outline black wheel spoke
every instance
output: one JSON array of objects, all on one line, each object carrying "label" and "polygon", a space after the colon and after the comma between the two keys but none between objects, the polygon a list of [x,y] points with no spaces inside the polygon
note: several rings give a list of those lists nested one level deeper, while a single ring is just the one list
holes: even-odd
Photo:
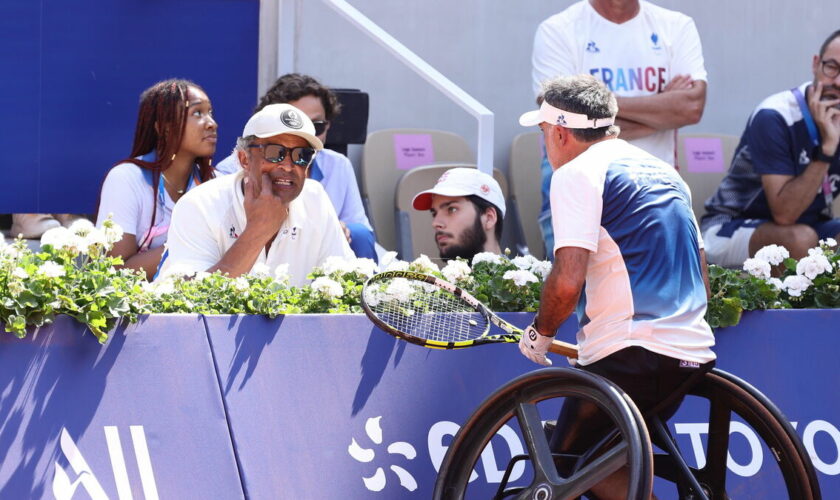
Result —
[{"label": "black wheel spoke", "polygon": [[562,493],[561,498],[571,498],[579,496],[627,464],[627,452],[628,448],[627,443],[622,441],[595,459],[577,472],[565,481],[556,489],[558,493]]},{"label": "black wheel spoke", "polygon": [[711,489],[714,498],[725,498],[727,466],[730,431],[730,423],[732,415],[730,410],[721,397],[715,397],[710,401],[708,441],[706,459],[706,463],[702,470],[704,481]]},{"label": "black wheel spoke", "polygon": [[531,403],[520,402],[517,406],[516,411],[517,418],[534,468],[535,476],[534,483],[546,481],[556,485],[558,477],[552,456],[543,427],[541,418],[535,404]]}]

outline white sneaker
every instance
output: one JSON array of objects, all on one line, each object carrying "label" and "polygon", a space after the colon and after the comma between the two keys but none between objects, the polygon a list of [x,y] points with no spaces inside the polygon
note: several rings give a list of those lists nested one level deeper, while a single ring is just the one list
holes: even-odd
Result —
[{"label": "white sneaker", "polygon": [[41,237],[43,233],[50,229],[61,226],[60,222],[54,218],[49,214],[12,214],[12,225],[9,233],[12,238],[16,238],[19,235],[26,239],[36,239]]}]

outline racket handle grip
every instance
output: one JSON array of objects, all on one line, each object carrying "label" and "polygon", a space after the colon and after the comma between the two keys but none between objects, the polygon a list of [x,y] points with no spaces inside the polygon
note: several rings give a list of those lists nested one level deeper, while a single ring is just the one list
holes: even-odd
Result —
[{"label": "racket handle grip", "polygon": [[576,345],[564,342],[558,340],[554,340],[550,346],[548,350],[552,353],[565,356],[571,358],[578,359],[578,350]]}]

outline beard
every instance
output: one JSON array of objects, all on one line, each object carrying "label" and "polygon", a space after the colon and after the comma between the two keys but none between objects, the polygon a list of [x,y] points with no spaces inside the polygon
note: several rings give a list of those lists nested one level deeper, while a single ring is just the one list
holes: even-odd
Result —
[{"label": "beard", "polygon": [[447,260],[451,260],[460,257],[465,259],[470,262],[476,253],[484,252],[484,246],[487,240],[487,237],[483,230],[481,223],[480,216],[476,215],[473,226],[464,230],[461,235],[460,240],[457,244],[450,245],[443,249],[440,249],[440,258]]}]

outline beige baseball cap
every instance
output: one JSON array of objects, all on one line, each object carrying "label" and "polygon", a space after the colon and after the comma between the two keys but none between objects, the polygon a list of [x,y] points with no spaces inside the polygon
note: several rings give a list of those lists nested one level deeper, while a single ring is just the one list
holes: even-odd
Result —
[{"label": "beige baseball cap", "polygon": [[289,104],[283,103],[281,104],[271,104],[266,106],[249,118],[243,130],[242,137],[255,136],[261,138],[271,137],[276,135],[287,134],[295,135],[303,138],[316,150],[324,149],[323,143],[316,137],[314,125],[307,115],[297,108]]}]

